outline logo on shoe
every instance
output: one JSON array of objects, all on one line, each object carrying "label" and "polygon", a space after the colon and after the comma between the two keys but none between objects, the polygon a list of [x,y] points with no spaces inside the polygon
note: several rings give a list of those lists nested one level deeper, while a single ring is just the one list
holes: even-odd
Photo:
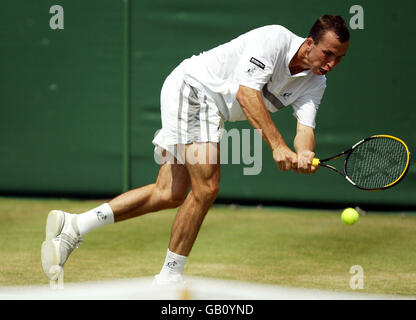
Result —
[{"label": "logo on shoe", "polygon": [[97,219],[100,220],[106,220],[107,218],[106,214],[105,216],[101,211],[95,211],[97,216]]},{"label": "logo on shoe", "polygon": [[167,263],[167,267],[171,269],[175,269],[174,268],[178,263],[175,261],[171,261]]}]

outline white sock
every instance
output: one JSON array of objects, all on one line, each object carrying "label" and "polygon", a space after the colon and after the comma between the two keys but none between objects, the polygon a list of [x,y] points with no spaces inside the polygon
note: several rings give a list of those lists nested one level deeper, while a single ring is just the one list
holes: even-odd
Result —
[{"label": "white sock", "polygon": [[91,231],[106,224],[110,224],[114,223],[114,215],[112,210],[108,203],[106,203],[96,208],[86,212],[77,215],[77,223],[80,234],[82,236]]},{"label": "white sock", "polygon": [[167,252],[166,258],[164,264],[160,273],[161,276],[165,277],[169,277],[177,274],[182,275],[187,258],[187,256],[184,256],[176,254],[172,252],[168,249]]}]

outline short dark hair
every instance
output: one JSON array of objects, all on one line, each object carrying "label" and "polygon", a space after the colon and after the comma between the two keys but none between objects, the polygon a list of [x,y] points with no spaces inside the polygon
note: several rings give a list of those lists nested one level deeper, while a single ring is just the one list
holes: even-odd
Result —
[{"label": "short dark hair", "polygon": [[309,32],[309,37],[313,39],[316,45],[320,41],[324,34],[328,31],[333,31],[337,36],[339,41],[342,43],[349,41],[350,35],[348,27],[343,17],[338,15],[332,15],[326,14],[317,19],[312,27]]}]

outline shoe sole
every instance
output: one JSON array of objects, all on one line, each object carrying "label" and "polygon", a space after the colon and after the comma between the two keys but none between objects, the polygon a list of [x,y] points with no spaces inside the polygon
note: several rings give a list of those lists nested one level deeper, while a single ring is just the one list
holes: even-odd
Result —
[{"label": "shoe sole", "polygon": [[152,286],[154,287],[165,286],[181,286],[185,285],[186,281],[185,282],[183,278],[173,280],[171,279],[164,279],[162,278],[158,275],[156,275],[153,280],[152,282]]},{"label": "shoe sole", "polygon": [[62,211],[56,210],[52,210],[48,215],[46,223],[46,240],[42,243],[41,252],[41,258],[43,270],[47,277],[52,280],[57,280],[63,268],[59,265],[60,257],[59,251],[53,239],[61,233],[65,220],[65,215]]},{"label": "shoe sole", "polygon": [[65,214],[61,211],[57,210],[53,210],[51,211],[50,211],[47,218],[46,227],[45,234],[46,232],[46,240],[51,240],[61,233],[65,220]]}]

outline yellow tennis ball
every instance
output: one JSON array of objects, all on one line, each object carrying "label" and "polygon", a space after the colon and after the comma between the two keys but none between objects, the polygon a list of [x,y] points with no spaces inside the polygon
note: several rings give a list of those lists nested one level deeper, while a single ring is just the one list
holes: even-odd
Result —
[{"label": "yellow tennis ball", "polygon": [[345,208],[342,213],[341,218],[344,223],[348,225],[352,225],[356,223],[358,221],[359,217],[358,211],[352,208]]}]

